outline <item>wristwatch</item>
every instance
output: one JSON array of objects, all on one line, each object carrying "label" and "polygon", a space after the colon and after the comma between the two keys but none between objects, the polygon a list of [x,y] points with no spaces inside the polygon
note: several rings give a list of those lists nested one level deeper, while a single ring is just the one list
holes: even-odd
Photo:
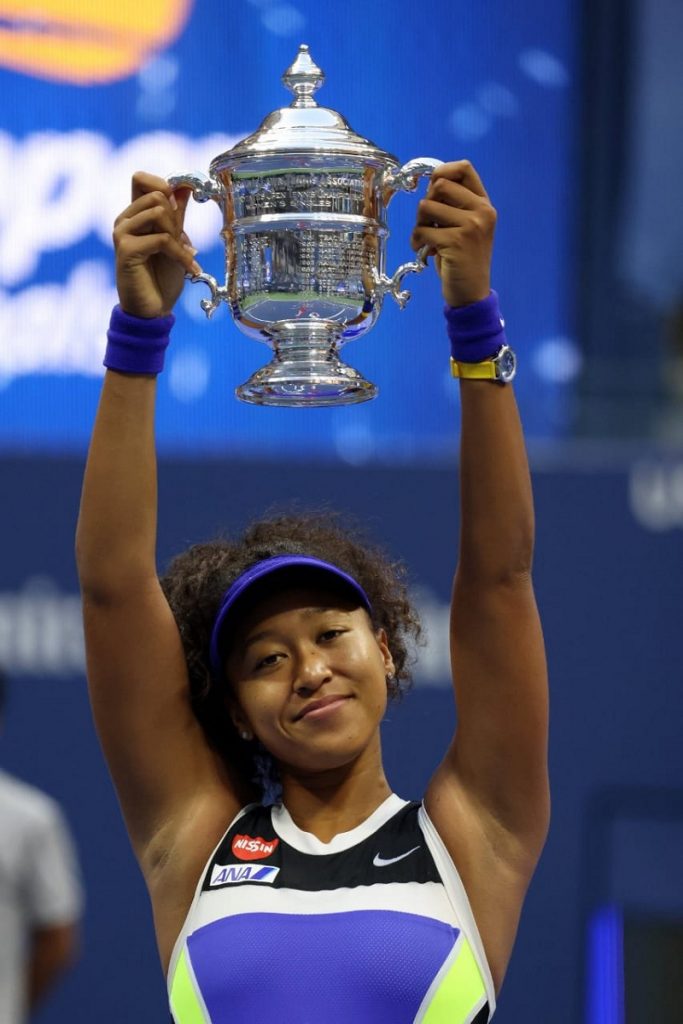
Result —
[{"label": "wristwatch", "polygon": [[503,345],[497,354],[490,359],[475,363],[457,361],[450,357],[451,374],[455,378],[466,379],[489,380],[502,384],[510,383],[514,379],[516,372],[516,357],[514,351],[507,345]]}]

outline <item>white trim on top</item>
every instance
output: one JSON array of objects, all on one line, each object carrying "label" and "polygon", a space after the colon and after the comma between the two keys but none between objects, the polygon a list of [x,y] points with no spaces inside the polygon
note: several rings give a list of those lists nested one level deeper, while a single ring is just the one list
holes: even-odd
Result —
[{"label": "white trim on top", "polygon": [[482,974],[492,1016],[496,1006],[495,988],[483,944],[465,888],[455,865],[443,841],[422,804],[418,812],[418,820],[443,882],[448,897],[452,904],[464,933],[470,943],[477,963]]},{"label": "white trim on top", "polygon": [[271,811],[273,826],[278,836],[290,846],[302,853],[316,855],[322,855],[342,852],[351,848],[369,837],[381,827],[403,807],[409,802],[392,793],[365,821],[349,831],[337,834],[328,842],[323,842],[314,835],[300,829],[294,822],[284,805],[274,806]]}]

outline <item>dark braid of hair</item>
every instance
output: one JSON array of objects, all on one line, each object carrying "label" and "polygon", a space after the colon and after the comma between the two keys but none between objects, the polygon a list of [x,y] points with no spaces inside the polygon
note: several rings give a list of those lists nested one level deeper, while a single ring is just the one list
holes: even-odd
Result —
[{"label": "dark braid of hair", "polygon": [[163,589],[178,624],[187,662],[192,708],[208,740],[243,781],[255,781],[261,787],[263,779],[254,780],[254,750],[238,737],[226,707],[227,683],[223,685],[211,673],[208,656],[210,638],[214,620],[225,591],[250,566],[266,558],[284,554],[306,554],[331,562],[354,577],[365,591],[372,605],[374,629],[385,629],[395,668],[394,677],[387,683],[390,698],[398,698],[410,683],[411,647],[421,639],[420,619],[408,599],[405,568],[401,563],[390,561],[380,549],[366,542],[357,527],[338,526],[340,515],[327,511],[321,512],[277,515],[251,524],[237,541],[222,538],[194,545],[173,559],[161,581]]}]

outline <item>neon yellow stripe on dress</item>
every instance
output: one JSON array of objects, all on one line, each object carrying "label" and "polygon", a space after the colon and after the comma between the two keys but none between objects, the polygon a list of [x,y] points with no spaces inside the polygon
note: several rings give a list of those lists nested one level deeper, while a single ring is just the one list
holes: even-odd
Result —
[{"label": "neon yellow stripe on dress", "polygon": [[455,959],[447,971],[433,996],[425,1013],[421,1020],[423,1024],[464,1024],[471,1019],[473,1011],[483,1005],[486,998],[486,991],[481,974],[472,950],[466,939],[462,936]]},{"label": "neon yellow stripe on dress", "polygon": [[197,996],[188,961],[187,949],[183,949],[175,969],[170,995],[170,1002],[175,1024],[206,1024],[207,1018]]}]

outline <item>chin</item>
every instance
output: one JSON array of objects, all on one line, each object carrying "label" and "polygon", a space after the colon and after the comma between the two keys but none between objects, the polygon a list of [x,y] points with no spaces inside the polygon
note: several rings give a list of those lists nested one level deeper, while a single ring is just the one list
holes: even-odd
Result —
[{"label": "chin", "polygon": [[295,773],[315,774],[352,768],[365,755],[374,756],[376,748],[376,738],[374,733],[369,737],[365,736],[354,741],[348,734],[337,737],[327,736],[318,743],[298,746],[293,757],[291,753],[280,761],[284,769]]}]

